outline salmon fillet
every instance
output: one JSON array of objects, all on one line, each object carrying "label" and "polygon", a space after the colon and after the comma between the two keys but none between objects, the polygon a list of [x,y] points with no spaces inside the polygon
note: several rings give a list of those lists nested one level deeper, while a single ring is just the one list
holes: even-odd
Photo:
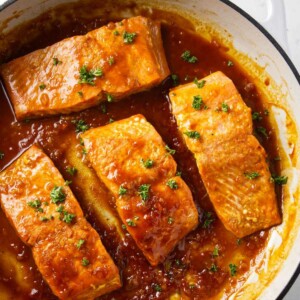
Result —
[{"label": "salmon fillet", "polygon": [[142,115],[136,115],[129,118],[101,127],[89,130],[81,135],[91,164],[100,178],[112,192],[116,199],[116,206],[120,217],[138,246],[153,267],[163,261],[181,239],[198,225],[198,214],[190,190],[182,179],[176,175],[176,163],[172,157],[167,151],[164,143],[160,136],[152,126]]},{"label": "salmon fillet", "polygon": [[226,228],[238,237],[242,237],[277,224],[281,222],[274,189],[274,184],[270,181],[271,175],[266,160],[266,153],[252,134],[252,122],[251,111],[243,101],[232,81],[221,72],[217,72],[195,82],[177,87],[171,90],[169,95],[172,105],[172,109],[176,119],[178,127],[190,151],[194,154],[200,175],[217,214]]},{"label": "salmon fillet", "polygon": [[1,66],[0,71],[8,94],[14,108],[15,114],[18,120],[79,111],[96,105],[100,102],[107,100],[112,101],[117,101],[128,95],[150,88],[158,84],[169,75],[169,71],[163,49],[159,23],[143,17],[138,16],[115,23],[109,23],[108,25],[92,31],[83,36],[75,36],[61,41],[44,49],[38,50]]},{"label": "salmon fillet", "polygon": [[121,287],[119,272],[112,259],[103,246],[98,234],[85,219],[82,211],[70,188],[66,186],[63,178],[50,159],[36,146],[32,146],[8,168],[0,174],[0,197],[2,209],[23,242],[31,247],[34,259],[39,270],[55,295],[61,299],[92,299]]}]

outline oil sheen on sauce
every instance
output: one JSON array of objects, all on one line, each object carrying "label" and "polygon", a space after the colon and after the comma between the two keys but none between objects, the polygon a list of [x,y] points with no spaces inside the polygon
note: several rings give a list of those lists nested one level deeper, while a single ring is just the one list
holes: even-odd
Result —
[{"label": "oil sheen on sauce", "polygon": [[[175,120],[170,111],[170,103],[167,96],[169,88],[173,87],[173,80],[169,78],[159,86],[149,91],[128,97],[117,103],[109,103],[71,115],[16,122],[3,87],[0,90],[0,150],[5,155],[0,161],[0,170],[4,169],[8,164],[33,143],[38,143],[51,158],[67,180],[72,180],[71,188],[81,205],[87,218],[100,234],[103,243],[119,268],[122,277],[123,287],[108,295],[104,295],[99,299],[166,299],[173,295],[180,295],[185,299],[205,299],[215,296],[224,289],[230,291],[239,282],[244,280],[243,276],[249,269],[250,265],[263,248],[268,235],[268,229],[239,240],[225,229],[215,214],[198,172],[193,156],[187,149],[178,133]],[[185,237],[163,263],[156,267],[150,266],[125,229],[121,234],[116,229],[97,217],[96,208],[84,198],[86,186],[66,172],[67,166],[74,165],[66,149],[70,148],[70,143],[75,143],[75,147],[80,148],[80,142],[72,120],[83,120],[93,128],[114,121],[128,117],[141,112],[157,130],[167,144],[176,151],[174,157],[185,181],[189,185],[199,212],[200,226]],[[199,79],[219,69],[232,79],[247,105],[251,107],[253,112],[259,112],[262,120],[254,120],[254,127],[265,127],[269,136],[256,135],[268,153],[271,172],[279,173],[279,166],[274,159],[278,156],[275,136],[268,120],[268,115],[259,96],[259,93],[247,75],[232,58],[227,57],[226,49],[213,40],[209,43],[193,32],[182,28],[174,23],[164,23],[162,27],[163,42],[171,73],[177,75],[181,83],[190,82],[196,77]],[[0,299],[56,299],[36,268],[29,248],[22,243],[0,209]],[[50,27],[38,36],[27,46],[12,55],[16,57],[76,34],[81,34],[105,24],[108,20],[83,18],[77,17],[65,23]],[[190,64],[181,60],[181,55],[186,50],[190,50],[198,59],[197,64]],[[113,199],[102,186],[97,197],[104,198],[114,212]],[[229,265],[237,265],[237,276],[232,276]],[[277,187],[278,200],[280,205],[281,191]],[[154,12],[152,16],[158,18],[163,14]],[[82,157],[78,151],[77,160],[82,161]],[[211,213],[208,221],[206,212]],[[204,227],[205,221],[211,224]],[[44,14],[45,21],[48,15]]]}]

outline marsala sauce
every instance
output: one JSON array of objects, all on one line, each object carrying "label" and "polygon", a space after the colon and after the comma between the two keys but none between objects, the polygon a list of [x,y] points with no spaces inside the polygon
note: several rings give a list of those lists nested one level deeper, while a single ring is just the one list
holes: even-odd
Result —
[{"label": "marsala sauce", "polygon": [[[182,172],[182,176],[191,189],[199,211],[200,225],[182,241],[169,256],[164,263],[155,268],[151,267],[128,234],[121,245],[115,237],[115,230],[108,230],[100,224],[84,204],[83,208],[88,219],[98,231],[106,248],[113,258],[121,272],[123,288],[99,298],[104,299],[165,299],[176,292],[192,299],[203,299],[216,295],[226,287],[228,291],[244,278],[241,275],[247,271],[255,258],[263,248],[269,231],[262,231],[238,241],[235,236],[228,232],[213,213],[214,220],[209,228],[203,228],[204,211],[214,212],[199,175],[193,156],[187,149],[178,133],[175,120],[170,111],[170,103],[167,96],[168,90],[174,84],[169,77],[160,87],[127,98],[117,103],[106,103],[107,113],[103,113],[100,106],[64,117],[56,117],[40,119],[24,122],[16,122],[2,85],[0,92],[0,151],[4,153],[4,158],[0,160],[0,171],[33,143],[37,142],[51,158],[67,180],[72,178],[64,170],[69,164],[60,146],[68,142],[64,137],[70,134],[76,135],[71,119],[84,120],[92,127],[100,126],[108,123],[110,119],[117,120],[139,113],[143,114],[155,127],[167,144],[176,151],[174,157],[178,165],[178,170]],[[261,113],[262,120],[254,122],[254,127],[263,127],[267,129],[268,137],[256,135],[268,153],[271,171],[279,174],[279,166],[274,159],[277,155],[276,140],[258,92],[245,72],[241,70],[236,62],[232,66],[228,66],[228,61],[233,59],[227,57],[226,49],[214,41],[208,42],[191,32],[178,27],[174,24],[163,24],[162,29],[164,46],[171,73],[179,76],[181,83],[190,82],[196,77],[199,79],[217,70],[221,70],[233,80],[247,105],[254,111]],[[29,248],[22,243],[9,224],[1,210],[0,212],[0,291],[7,291],[7,295],[13,295],[11,299],[56,299],[36,268]],[[42,31],[29,46],[12,55],[16,57],[76,34],[81,34],[106,24],[108,20],[82,18],[78,16],[64,25],[58,24]],[[181,60],[181,55],[187,49],[198,58],[197,64],[190,64]],[[71,188],[80,203],[82,190],[72,183]],[[237,264],[237,277],[230,275],[229,263]],[[219,255],[214,257],[212,253],[215,246],[219,248]],[[160,11],[151,16],[158,18],[162,15]],[[278,202],[280,202],[281,192],[277,187]],[[215,273],[211,268],[213,264],[218,267]],[[43,17],[45,22],[50,14],[46,13]]]}]

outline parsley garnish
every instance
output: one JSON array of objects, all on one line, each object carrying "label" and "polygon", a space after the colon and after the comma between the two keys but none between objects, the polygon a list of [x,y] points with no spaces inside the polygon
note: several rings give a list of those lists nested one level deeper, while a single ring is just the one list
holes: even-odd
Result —
[{"label": "parsley garnish", "polygon": [[121,185],[119,188],[119,195],[125,195],[127,193],[127,189],[125,188]]},{"label": "parsley garnish", "polygon": [[40,90],[44,90],[46,87],[46,85],[44,83],[40,85],[39,88]]},{"label": "parsley garnish", "polygon": [[269,114],[269,113],[268,109],[265,109],[264,111],[264,115],[268,116]]},{"label": "parsley garnish", "polygon": [[81,91],[79,91],[77,92],[80,97],[82,98],[83,96],[83,92]]},{"label": "parsley garnish", "polygon": [[53,59],[53,65],[56,66],[59,64],[62,64],[62,61],[59,61],[59,59],[55,57]]},{"label": "parsley garnish", "polygon": [[174,74],[172,74],[171,77],[173,81],[173,85],[174,87],[179,85],[179,79],[178,75]]},{"label": "parsley garnish", "polygon": [[120,35],[119,31],[117,30],[116,30],[112,33],[116,36]]},{"label": "parsley garnish", "polygon": [[76,246],[79,250],[83,245],[85,242],[85,240],[81,239],[80,239],[76,245]]},{"label": "parsley garnish", "polygon": [[229,264],[230,274],[232,276],[236,276],[237,270],[237,266],[234,264]]},{"label": "parsley garnish", "polygon": [[205,218],[204,222],[202,226],[202,228],[206,228],[205,229],[209,228],[212,223],[214,220],[213,216],[211,212],[204,212],[204,218]]},{"label": "parsley garnish", "polygon": [[165,148],[169,154],[174,155],[176,152],[176,150],[172,149],[167,145],[166,144]]},{"label": "parsley garnish", "polygon": [[199,132],[195,131],[187,131],[183,133],[188,136],[190,138],[195,139],[199,139],[200,137],[200,136]]},{"label": "parsley garnish", "polygon": [[59,186],[60,187],[56,186],[52,189],[52,190],[50,194],[51,201],[55,204],[60,203],[65,201],[66,195],[63,189],[63,187]]},{"label": "parsley garnish", "polygon": [[241,245],[242,241],[242,238],[241,240],[240,238],[236,240],[237,245]]},{"label": "parsley garnish", "polygon": [[178,189],[178,185],[176,181],[173,179],[169,179],[167,183],[165,184],[168,186],[172,189],[174,190]]},{"label": "parsley garnish", "polygon": [[132,227],[136,227],[136,223],[131,219],[127,219],[126,222],[128,225],[128,226]]},{"label": "parsley garnish", "polygon": [[181,171],[177,171],[175,175],[176,176],[177,176],[181,177],[182,173]]},{"label": "parsley garnish", "polygon": [[227,65],[229,67],[235,66],[234,65],[234,63],[232,61],[228,60]]},{"label": "parsley garnish", "polygon": [[82,266],[86,266],[85,267],[89,265],[90,263],[90,261],[85,257],[83,258],[82,259],[82,263],[81,261]]},{"label": "parsley garnish", "polygon": [[206,82],[205,80],[198,81],[198,80],[196,77],[193,82],[194,82],[194,83],[199,89],[204,87],[204,86]]},{"label": "parsley garnish", "polygon": [[142,158],[141,161],[145,168],[152,168],[154,164],[154,161],[150,159],[147,159],[145,162]]},{"label": "parsley garnish", "polygon": [[212,254],[213,257],[218,257],[219,255],[219,250],[218,246],[215,246]]},{"label": "parsley garnish", "polygon": [[196,56],[192,56],[190,51],[187,50],[183,52],[181,56],[181,58],[185,61],[189,63],[195,63],[199,60],[198,59]]},{"label": "parsley garnish", "polygon": [[103,114],[106,114],[107,113],[107,109],[105,103],[102,103],[101,106],[101,110]]},{"label": "parsley garnish", "polygon": [[197,95],[193,97],[192,107],[196,110],[200,110],[202,108],[203,104],[203,100],[201,96]]},{"label": "parsley garnish", "polygon": [[66,180],[64,184],[66,186],[70,186],[68,185],[72,184],[72,181],[68,180]]},{"label": "parsley garnish", "polygon": [[213,272],[217,272],[218,271],[218,267],[214,264],[212,264],[209,270],[209,271]]},{"label": "parsley garnish", "polygon": [[76,216],[75,214],[70,213],[66,211],[63,211],[63,215],[64,215],[62,219],[62,221],[67,222],[65,223],[70,224]]},{"label": "parsley garnish", "polygon": [[262,118],[259,112],[253,112],[252,115],[252,120],[257,120],[258,121],[262,120]]},{"label": "parsley garnish", "polygon": [[123,224],[121,225],[122,229],[126,230],[127,229],[125,224]]},{"label": "parsley garnish", "polygon": [[257,172],[245,172],[244,175],[246,177],[249,179],[253,180],[254,179],[260,176],[261,175]]},{"label": "parsley garnish", "polygon": [[34,208],[36,212],[43,212],[43,208],[41,208],[42,203],[41,202],[39,199],[35,199],[37,200],[27,202],[27,204],[29,207]]},{"label": "parsley garnish", "polygon": [[66,172],[70,174],[72,176],[73,176],[77,173],[77,169],[74,167],[70,167],[70,166],[66,168]]},{"label": "parsley garnish", "polygon": [[72,123],[76,125],[76,129],[75,131],[76,133],[83,132],[87,131],[90,127],[84,120],[72,120]]},{"label": "parsley garnish", "polygon": [[109,124],[114,122],[115,120],[112,118],[110,118],[108,122]]},{"label": "parsley garnish", "polygon": [[114,58],[115,57],[111,56],[108,58],[108,62],[111,67],[115,62]]},{"label": "parsley garnish", "polygon": [[224,112],[228,112],[229,110],[229,106],[227,104],[223,102],[222,105],[221,110]]},{"label": "parsley garnish", "polygon": [[267,138],[268,138],[268,136],[266,128],[262,127],[257,127],[256,130],[256,132],[262,135]]},{"label": "parsley garnish", "polygon": [[125,31],[123,34],[123,42],[126,44],[132,44],[134,41],[137,35],[137,33],[131,32],[133,33],[127,32]]},{"label": "parsley garnish", "polygon": [[5,154],[1,151],[0,152],[0,159],[2,160],[4,158]]},{"label": "parsley garnish", "polygon": [[162,291],[162,287],[158,284],[154,284],[152,285],[154,290],[157,292],[161,292]]},{"label": "parsley garnish", "polygon": [[168,217],[168,224],[170,224],[170,225],[174,223],[174,219],[172,217]]},{"label": "parsley garnish", "polygon": [[82,84],[88,84],[94,86],[95,84],[94,79],[96,78],[94,77],[99,77],[103,76],[103,72],[102,69],[98,68],[98,69],[88,71],[86,65],[85,65],[81,67],[79,72],[80,76],[79,83]]},{"label": "parsley garnish", "polygon": [[111,94],[107,93],[106,95],[108,103],[109,102],[113,102],[113,96]]},{"label": "parsley garnish", "polygon": [[141,198],[144,204],[146,200],[148,200],[150,196],[149,194],[150,186],[152,185],[148,184],[144,184],[140,186],[138,190],[138,193]]},{"label": "parsley garnish", "polygon": [[39,219],[43,222],[45,222],[49,221],[49,218],[43,216],[44,217],[42,217]]},{"label": "parsley garnish", "polygon": [[288,178],[287,176],[282,176],[272,175],[271,180],[271,182],[275,182],[274,183],[279,185],[283,185],[287,184]]}]

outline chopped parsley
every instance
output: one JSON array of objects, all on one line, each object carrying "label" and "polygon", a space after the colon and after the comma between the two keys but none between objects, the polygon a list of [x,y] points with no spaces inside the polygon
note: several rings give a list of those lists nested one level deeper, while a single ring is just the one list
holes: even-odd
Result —
[{"label": "chopped parsley", "polygon": [[56,57],[54,57],[53,60],[53,65],[56,66],[59,64],[62,64],[62,61],[58,61],[60,60]]},{"label": "chopped parsley", "polygon": [[72,176],[73,176],[77,173],[77,169],[74,167],[69,166],[69,167],[66,168],[66,172],[70,174]]},{"label": "chopped parsley", "polygon": [[147,168],[152,168],[154,164],[154,161],[150,159],[147,159],[145,162],[144,159],[141,159],[141,161],[144,167]]},{"label": "chopped parsley", "polygon": [[64,191],[62,186],[55,186],[52,190],[50,194],[50,196],[52,203],[57,204],[65,201],[66,197],[66,195]]},{"label": "chopped parsley", "polygon": [[116,30],[112,33],[116,36],[119,36],[120,34],[118,30]]},{"label": "chopped parsley", "polygon": [[68,224],[72,223],[72,222],[76,216],[77,215],[68,212],[64,210],[63,211],[63,216],[62,221],[63,221]]},{"label": "chopped parsley", "polygon": [[90,263],[90,261],[85,257],[83,258],[82,259],[81,263],[83,267],[84,265],[85,267],[89,265]]},{"label": "chopped parsley", "polygon": [[262,127],[257,127],[256,130],[256,132],[262,135],[266,138],[268,138],[268,134],[266,128]]},{"label": "chopped parsley", "polygon": [[187,131],[183,133],[188,136],[190,138],[195,139],[199,139],[200,137],[200,136],[199,132],[195,131]]},{"label": "chopped parsley", "polygon": [[68,186],[73,183],[72,182],[71,180],[66,180],[64,184],[66,186]]},{"label": "chopped parsley", "polygon": [[84,245],[85,241],[86,240],[80,239],[76,245],[77,248],[79,249]]},{"label": "chopped parsley", "polygon": [[115,120],[112,118],[110,118],[108,122],[109,124],[114,122]]},{"label": "chopped parsley", "polygon": [[245,172],[244,175],[245,177],[252,180],[260,176],[261,175],[257,172]]},{"label": "chopped parsley", "polygon": [[108,58],[108,62],[111,67],[115,62],[115,60],[113,56],[111,56]]},{"label": "chopped parsley", "polygon": [[121,225],[122,229],[126,230],[127,229],[125,224],[123,224]]},{"label": "chopped parsley", "polygon": [[127,219],[126,222],[128,225],[128,226],[132,227],[136,227],[136,223],[131,219]]},{"label": "chopped parsley", "polygon": [[203,228],[207,229],[208,228],[210,227],[214,220],[213,216],[211,212],[204,212],[204,221],[202,227]]},{"label": "chopped parsley", "polygon": [[181,171],[177,171],[175,175],[176,176],[177,176],[181,177],[182,173]]},{"label": "chopped parsley", "polygon": [[283,185],[287,184],[288,178],[287,176],[278,176],[273,174],[271,178],[271,182],[275,182],[274,183],[279,185]]},{"label": "chopped parsley", "polygon": [[170,225],[174,223],[174,219],[172,217],[168,217],[168,224],[170,224]]},{"label": "chopped parsley", "polygon": [[241,245],[242,241],[242,238],[241,240],[240,238],[236,240],[237,245]]},{"label": "chopped parsley", "polygon": [[165,184],[168,186],[172,189],[174,190],[178,189],[178,185],[176,181],[173,179],[169,179],[167,183]]},{"label": "chopped parsley", "polygon": [[222,111],[224,112],[228,112],[229,110],[229,106],[224,102],[223,101],[221,108]]},{"label": "chopped parsley", "polygon": [[125,188],[121,185],[119,188],[119,190],[118,194],[121,195],[125,195],[127,193],[127,189]]},{"label": "chopped parsley", "polygon": [[218,246],[215,246],[213,251],[212,254],[213,257],[218,257],[219,255],[219,250]]},{"label": "chopped parsley", "polygon": [[76,127],[75,132],[78,133],[87,131],[90,127],[84,120],[72,120],[72,123],[75,124]]},{"label": "chopped parsley", "polygon": [[185,61],[189,63],[195,63],[199,60],[198,59],[196,56],[192,56],[190,51],[188,50],[187,50],[182,53],[181,58]]},{"label": "chopped parsley", "polygon": [[94,86],[95,84],[94,80],[95,80],[96,77],[100,77],[103,76],[103,72],[101,68],[96,68],[98,69],[88,71],[86,65],[85,65],[81,67],[79,72],[80,76],[79,83],[82,84],[88,84]]},{"label": "chopped parsley", "polygon": [[123,42],[126,44],[132,44],[134,41],[137,35],[137,33],[132,32],[132,33],[125,31],[123,34]]},{"label": "chopped parsley", "polygon": [[144,204],[146,200],[148,200],[150,196],[149,193],[151,185],[149,184],[143,184],[139,187],[138,192],[138,193],[141,198]]},{"label": "chopped parsley", "polygon": [[44,216],[40,218],[40,221],[45,222],[49,221],[49,218]]},{"label": "chopped parsley", "polygon": [[154,290],[157,292],[162,292],[162,287],[158,284],[154,284],[152,285]]},{"label": "chopped parsley", "polygon": [[232,276],[236,276],[237,270],[237,266],[234,264],[229,264],[230,274]]},{"label": "chopped parsley", "polygon": [[179,85],[179,79],[178,75],[174,74],[171,75],[171,76],[173,83],[173,85],[174,87]]},{"label": "chopped parsley", "polygon": [[176,152],[176,150],[172,149],[167,145],[166,144],[165,148],[168,153],[172,155],[174,155]]},{"label": "chopped parsley", "polygon": [[102,103],[100,107],[101,107],[101,110],[103,114],[106,114],[107,113],[107,109],[105,103]]},{"label": "chopped parsley", "polygon": [[4,158],[5,154],[1,151],[0,152],[0,159],[2,160]]},{"label": "chopped parsley", "polygon": [[209,270],[210,272],[214,272],[214,273],[218,271],[218,267],[214,264],[212,264]]},{"label": "chopped parsley", "polygon": [[43,212],[43,208],[41,208],[42,203],[41,202],[39,199],[35,199],[37,200],[27,202],[27,204],[29,207],[34,208],[36,212]]},{"label": "chopped parsley", "polygon": [[264,115],[267,116],[269,115],[269,113],[268,109],[265,109],[264,111]]},{"label": "chopped parsley", "polygon": [[107,93],[106,95],[108,103],[109,102],[113,102],[113,96],[111,94]]},{"label": "chopped parsley", "polygon": [[228,60],[227,62],[227,66],[230,67],[234,66],[234,63],[232,61]]},{"label": "chopped parsley", "polygon": [[40,85],[39,88],[40,90],[44,90],[46,87],[46,85],[44,83]]},{"label": "chopped parsley", "polygon": [[77,93],[82,99],[83,95],[83,92],[82,91],[78,91]]},{"label": "chopped parsley", "polygon": [[197,95],[193,97],[192,107],[196,110],[200,110],[202,108],[203,104],[203,100],[201,96]]},{"label": "chopped parsley", "polygon": [[194,82],[194,83],[199,89],[204,87],[204,86],[206,82],[205,80],[198,81],[198,80],[196,77],[193,82]]},{"label": "chopped parsley", "polygon": [[259,112],[253,112],[252,115],[252,120],[254,120],[261,121],[262,119],[262,117]]}]

